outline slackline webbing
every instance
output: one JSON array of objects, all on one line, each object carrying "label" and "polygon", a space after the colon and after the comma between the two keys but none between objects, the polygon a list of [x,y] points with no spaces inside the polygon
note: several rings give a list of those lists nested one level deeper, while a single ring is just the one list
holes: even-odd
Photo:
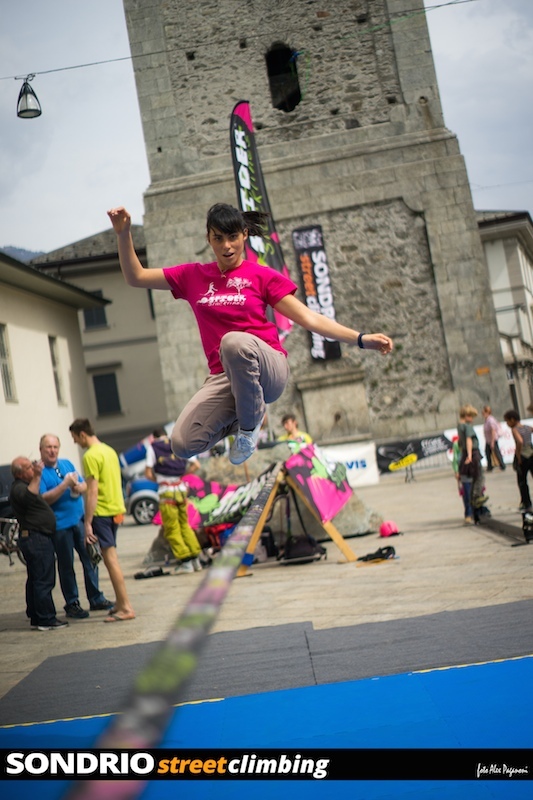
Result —
[{"label": "slackline webbing", "polygon": [[[186,683],[198,665],[199,653],[228,593],[264,507],[274,487],[283,462],[279,462],[272,469],[259,493],[227,541],[172,627],[166,639],[137,677],[133,685],[124,711],[117,715],[95,743],[93,748],[108,750],[145,750],[156,747],[162,739]],[[138,797],[147,782],[141,779],[113,780],[88,780],[74,782],[65,795],[66,800],[100,800],[111,798],[115,800],[130,800]]]}]

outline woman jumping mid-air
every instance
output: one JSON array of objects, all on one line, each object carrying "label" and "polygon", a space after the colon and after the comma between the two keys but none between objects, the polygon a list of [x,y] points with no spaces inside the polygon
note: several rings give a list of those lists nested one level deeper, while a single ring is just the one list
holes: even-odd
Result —
[{"label": "woman jumping mid-air", "polygon": [[107,212],[117,236],[120,265],[127,285],[149,289],[170,290],[175,298],[187,300],[193,310],[210,371],[209,377],[179,415],[171,436],[172,451],[178,456],[188,458],[208,450],[227,435],[236,435],[228,455],[232,464],[241,464],[254,452],[267,404],[278,400],[285,388],[289,375],[287,355],[280,342],[275,324],[267,318],[267,305],[307,330],[338,341],[387,354],[393,349],[392,339],[381,333],[370,334],[356,331],[310,309],[295,297],[296,285],[277,271],[245,259],[245,243],[248,236],[263,236],[266,216],[259,212],[242,212],[228,204],[215,204],[209,211],[207,217],[207,238],[216,259],[208,264],[188,263],[161,269],[144,268],[136,255],[131,236],[131,217],[123,206]]}]

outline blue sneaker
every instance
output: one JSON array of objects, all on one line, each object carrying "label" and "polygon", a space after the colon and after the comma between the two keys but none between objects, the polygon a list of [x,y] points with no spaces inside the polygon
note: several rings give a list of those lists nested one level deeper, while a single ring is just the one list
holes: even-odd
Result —
[{"label": "blue sneaker", "polygon": [[231,446],[229,454],[229,459],[232,464],[239,465],[248,459],[255,451],[263,421],[262,419],[252,432],[239,429]]}]

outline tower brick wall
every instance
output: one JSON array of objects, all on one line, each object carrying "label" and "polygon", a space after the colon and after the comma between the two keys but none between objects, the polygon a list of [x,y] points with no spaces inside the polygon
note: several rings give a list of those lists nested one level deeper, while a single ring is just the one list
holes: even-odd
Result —
[{"label": "tower brick wall", "polygon": [[[498,415],[508,404],[508,391],[488,278],[464,162],[455,136],[444,125],[426,23],[418,0],[201,0],[124,0],[151,177],[145,197],[145,232],[149,262],[153,267],[212,258],[205,239],[205,212],[216,201],[236,203],[229,139],[229,118],[234,104],[243,98],[250,101],[262,167],[285,258],[295,282],[299,283],[290,233],[299,226],[321,224],[324,234],[337,319],[360,330],[383,330],[395,337],[396,351],[386,359],[342,345],[342,359],[318,363],[311,358],[307,331],[293,330],[287,341],[292,377],[286,392],[272,410],[275,424],[280,413],[294,409],[315,438],[325,441],[398,437],[432,432],[455,425],[459,403],[490,404]],[[160,349],[169,416],[174,417],[206,377],[206,366],[192,314],[187,306],[163,291],[155,295]],[[265,55],[278,42],[293,50],[302,100],[290,112],[274,108]]]}]

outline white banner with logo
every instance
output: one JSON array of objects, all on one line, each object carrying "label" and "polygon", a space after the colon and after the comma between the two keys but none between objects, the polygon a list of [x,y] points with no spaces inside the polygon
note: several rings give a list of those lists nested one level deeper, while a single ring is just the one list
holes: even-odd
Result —
[{"label": "white banner with logo", "polygon": [[364,442],[366,443],[352,443],[321,447],[320,450],[332,461],[343,464],[346,468],[348,484],[353,488],[374,485],[379,483],[379,472],[377,464],[375,447],[374,443]]}]

